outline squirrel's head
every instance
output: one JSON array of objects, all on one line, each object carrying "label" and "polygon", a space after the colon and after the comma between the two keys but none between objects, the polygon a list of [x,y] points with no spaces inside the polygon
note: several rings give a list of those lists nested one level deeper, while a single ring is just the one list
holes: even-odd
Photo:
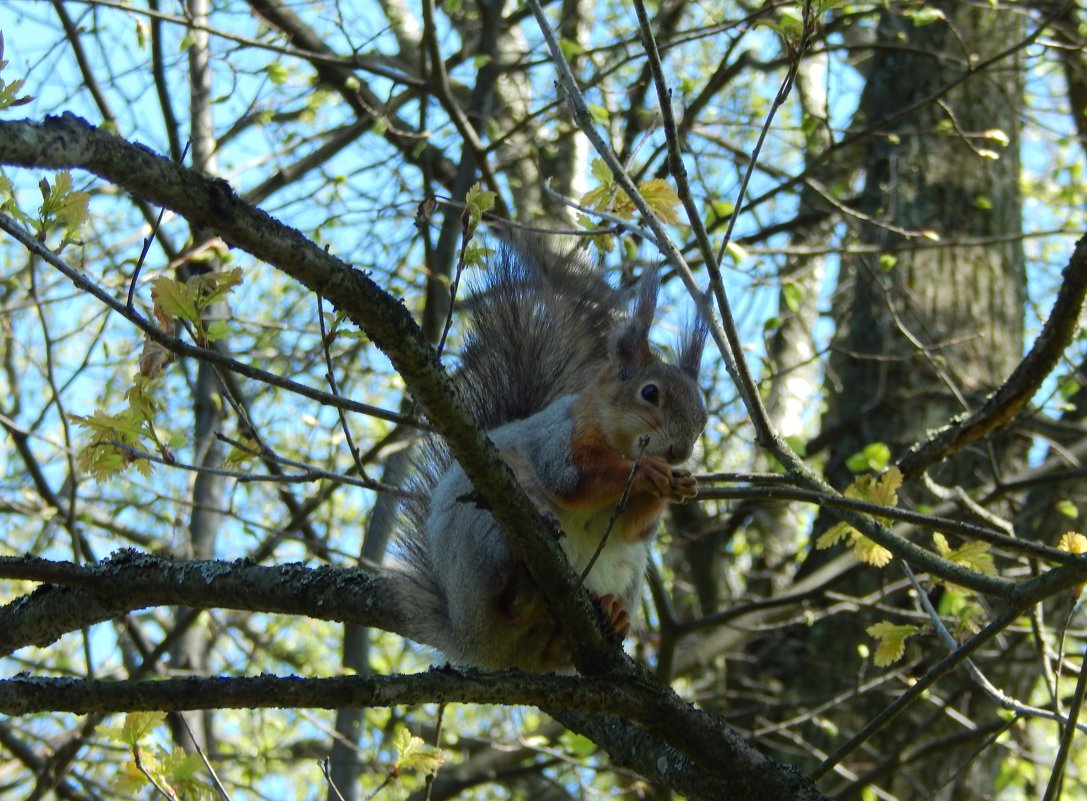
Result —
[{"label": "squirrel's head", "polygon": [[615,450],[632,459],[642,452],[642,440],[649,438],[644,452],[658,456],[673,464],[682,463],[690,457],[707,421],[707,415],[697,379],[708,326],[702,310],[682,336],[677,364],[669,364],[653,353],[649,341],[649,333],[655,313],[659,280],[654,269],[642,277],[633,313],[615,333],[609,353],[611,364],[591,391],[600,393],[601,414],[598,422]]}]

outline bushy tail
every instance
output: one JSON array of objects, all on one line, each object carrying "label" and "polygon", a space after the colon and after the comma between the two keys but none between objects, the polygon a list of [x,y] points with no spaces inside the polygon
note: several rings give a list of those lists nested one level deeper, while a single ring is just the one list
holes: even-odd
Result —
[{"label": "bushy tail", "polygon": [[471,316],[457,380],[477,420],[485,430],[534,414],[562,395],[577,392],[597,376],[608,357],[609,341],[627,306],[623,294],[606,283],[585,261],[575,255],[562,256],[501,246],[467,303]]}]

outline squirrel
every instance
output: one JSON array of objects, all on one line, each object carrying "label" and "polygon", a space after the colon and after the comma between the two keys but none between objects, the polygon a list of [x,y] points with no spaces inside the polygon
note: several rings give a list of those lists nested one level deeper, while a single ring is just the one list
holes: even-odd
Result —
[{"label": "squirrel", "polygon": [[[708,327],[701,310],[682,338],[676,365],[667,363],[652,352],[648,338],[656,307],[659,280],[655,268],[641,276],[631,312],[625,294],[611,287],[577,256],[561,257],[502,245],[486,271],[482,284],[468,301],[470,325],[455,380],[477,423],[484,428],[530,499],[550,521],[573,568],[582,574],[606,534],[606,544],[584,581],[608,634],[620,641],[630,630],[630,608],[638,601],[650,542],[668,503],[695,497],[698,483],[690,472],[677,466],[689,459],[708,418],[696,379]],[[454,664],[492,669],[515,668],[538,673],[568,667],[572,656],[561,630],[532,579],[489,512],[473,501],[473,486],[447,450],[437,440],[426,447],[402,513],[402,525],[389,575],[414,639],[436,647]],[[629,484],[629,493],[620,514],[614,515]]]}]

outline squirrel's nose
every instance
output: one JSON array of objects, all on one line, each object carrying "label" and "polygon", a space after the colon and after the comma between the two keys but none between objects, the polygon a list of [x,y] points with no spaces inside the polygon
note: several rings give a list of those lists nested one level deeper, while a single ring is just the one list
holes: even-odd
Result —
[{"label": "squirrel's nose", "polygon": [[685,461],[691,456],[694,446],[690,443],[671,443],[667,452],[667,462],[674,464]]}]

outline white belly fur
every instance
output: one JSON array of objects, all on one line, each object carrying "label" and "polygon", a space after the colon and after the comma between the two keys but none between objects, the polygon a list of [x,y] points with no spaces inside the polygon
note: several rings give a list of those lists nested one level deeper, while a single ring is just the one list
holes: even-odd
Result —
[{"label": "white belly fur", "polygon": [[[614,528],[603,550],[585,581],[585,586],[596,595],[610,594],[622,597],[641,582],[646,568],[647,556],[647,544],[643,542],[632,543],[623,541]],[[561,543],[575,571],[580,575],[594,554],[605,531],[611,515],[611,510],[586,515],[567,512],[558,516],[561,527],[566,534]]]}]

